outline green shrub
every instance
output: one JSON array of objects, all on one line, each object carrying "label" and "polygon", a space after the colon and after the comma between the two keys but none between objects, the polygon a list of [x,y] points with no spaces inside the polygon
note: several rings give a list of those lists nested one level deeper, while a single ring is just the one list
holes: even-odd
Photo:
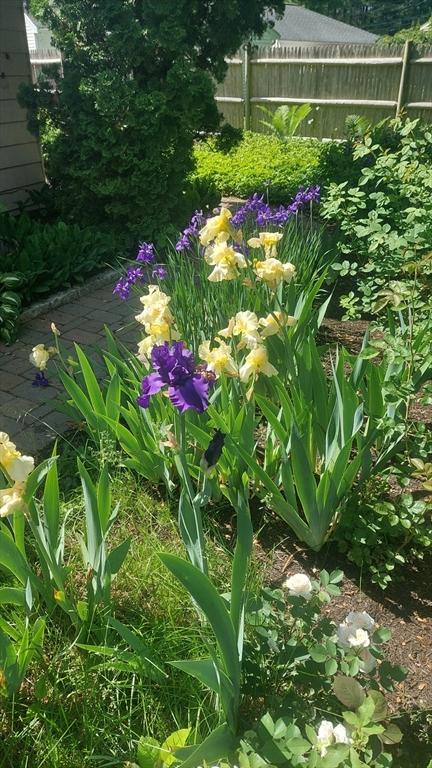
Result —
[{"label": "green shrub", "polygon": [[270,201],[276,203],[286,203],[294,196],[300,186],[307,186],[324,181],[324,169],[329,148],[317,140],[291,139],[283,142],[275,136],[246,132],[241,142],[226,152],[218,150],[214,140],[203,141],[196,144],[194,151],[197,166],[191,178],[214,183],[221,194],[247,197],[256,192],[268,192]]},{"label": "green shrub", "polygon": [[388,496],[388,487],[384,481],[374,479],[368,483],[360,494],[353,498],[345,510],[339,527],[336,532],[336,538],[340,549],[358,566],[368,571],[372,581],[384,589],[393,581],[396,570],[402,566],[422,559],[432,546],[432,525],[430,515],[430,506],[423,499],[414,499],[412,494],[407,492],[390,502]]},{"label": "green shrub", "polygon": [[[432,226],[432,135],[427,125],[422,125],[419,120],[397,118],[386,123],[382,123],[373,130],[360,131],[358,140],[353,142],[353,161],[362,165],[357,183],[346,182],[331,185],[325,197],[322,210],[324,218],[338,225],[340,236],[338,246],[342,257],[350,262],[349,275],[359,273],[359,296],[347,296],[341,303],[347,311],[348,316],[379,311],[387,305],[399,310],[407,300],[415,303],[417,309],[424,309],[430,301]],[[340,271],[342,264],[334,264],[335,269]]]},{"label": "green shrub", "polygon": [[[21,102],[29,111],[29,127],[40,132],[46,159],[47,174],[55,189],[61,218],[101,228],[108,223],[115,231],[142,238],[155,238],[170,225],[182,223],[194,208],[188,204],[187,176],[192,169],[193,138],[197,131],[217,129],[220,119],[214,99],[215,81],[223,79],[226,68],[225,57],[234,53],[250,33],[261,34],[265,27],[264,10],[270,7],[267,0],[228,0],[216,3],[212,0],[179,0],[167,2],[130,2],[126,0],[106,0],[102,3],[90,3],[86,0],[56,0],[55,8],[49,0],[42,0],[38,5],[42,20],[53,32],[53,41],[63,54],[63,78],[56,78],[55,96],[51,79],[42,80],[33,88],[29,86],[21,90]],[[283,10],[283,0],[272,0],[270,5],[276,12]]]}]

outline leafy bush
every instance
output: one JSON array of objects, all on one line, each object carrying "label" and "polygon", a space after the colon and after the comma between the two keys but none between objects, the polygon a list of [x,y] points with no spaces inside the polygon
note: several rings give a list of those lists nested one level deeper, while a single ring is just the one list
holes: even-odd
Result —
[{"label": "leafy bush", "polygon": [[405,493],[393,500],[388,500],[388,487],[384,481],[376,480],[368,483],[360,495],[354,496],[348,504],[335,537],[341,550],[358,566],[368,570],[373,581],[385,589],[395,577],[395,572],[400,566],[424,557],[432,546],[431,505],[421,499],[414,499],[412,493]]},{"label": "leafy bush", "polygon": [[276,137],[246,131],[241,142],[226,152],[220,150],[212,139],[195,144],[194,153],[196,168],[191,177],[214,182],[220,194],[247,197],[257,192],[261,193],[268,191],[270,202],[287,202],[293,197],[299,186],[307,186],[323,182],[324,165],[328,148],[316,139],[304,140],[294,139],[282,141]]},{"label": "leafy bush", "polygon": [[360,133],[360,140],[354,144],[353,158],[364,163],[357,186],[350,187],[348,182],[330,185],[322,210],[324,218],[337,224],[340,231],[339,250],[350,263],[350,274],[358,274],[358,294],[349,295],[342,304],[348,311],[349,316],[377,311],[388,303],[398,309],[402,303],[400,297],[381,304],[380,295],[389,288],[389,282],[394,281],[394,292],[415,303],[419,308],[430,306],[430,285],[432,270],[430,254],[432,242],[432,134],[427,125],[421,126],[418,120],[398,118],[390,122],[390,132],[387,125],[381,125],[378,132]]},{"label": "leafy bush", "polygon": [[89,228],[84,229],[61,221],[54,224],[43,224],[32,219],[25,214],[14,216],[7,213],[0,213],[0,241],[1,245],[0,266],[0,338],[7,342],[12,341],[16,333],[21,306],[74,283],[83,283],[87,277],[113,262],[115,254],[115,244],[113,238]]},{"label": "leafy bush", "polygon": [[131,3],[124,0],[106,0],[101,4],[89,4],[87,0],[58,0],[54,8],[49,0],[45,0],[38,5],[42,19],[52,31],[54,42],[63,53],[65,77],[56,79],[55,96],[50,78],[43,78],[36,87],[21,90],[22,103],[30,110],[30,126],[39,130],[43,142],[48,176],[53,184],[62,218],[98,226],[108,224],[119,233],[131,232],[134,237],[158,237],[161,232],[175,223],[180,224],[193,207],[188,201],[186,177],[192,168],[193,137],[197,131],[217,129],[220,120],[214,99],[215,80],[222,79],[226,69],[225,56],[233,53],[252,32],[260,34],[265,28],[263,11],[270,6],[276,11],[284,9],[282,0],[249,0],[232,0],[216,3],[211,0],[196,0],[192,8],[188,0],[164,3]]}]

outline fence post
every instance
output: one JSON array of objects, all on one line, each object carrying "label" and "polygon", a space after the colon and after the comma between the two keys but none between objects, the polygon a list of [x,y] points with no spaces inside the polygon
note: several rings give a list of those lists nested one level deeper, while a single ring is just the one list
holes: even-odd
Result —
[{"label": "fence post", "polygon": [[396,116],[399,115],[404,105],[404,99],[406,87],[407,75],[409,68],[410,57],[411,51],[411,41],[407,40],[405,43],[403,55],[401,75],[396,111]]},{"label": "fence post", "polygon": [[250,57],[251,47],[249,42],[243,46],[243,93],[244,123],[244,130],[250,130]]}]

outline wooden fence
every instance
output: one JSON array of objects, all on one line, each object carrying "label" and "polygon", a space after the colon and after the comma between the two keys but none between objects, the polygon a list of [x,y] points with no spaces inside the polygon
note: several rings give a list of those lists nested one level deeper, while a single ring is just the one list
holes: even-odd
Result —
[{"label": "wooden fence", "polygon": [[322,138],[343,138],[346,117],[351,114],[362,114],[374,123],[385,117],[393,116],[403,109],[411,116],[432,120],[432,48],[418,47],[408,43],[389,49],[363,44],[330,44],[284,45],[254,48],[245,46],[235,58],[229,60],[226,78],[217,88],[216,100],[225,120],[235,126],[255,130],[265,130],[259,121],[266,118],[258,107],[264,106],[276,109],[279,105],[309,103],[314,108],[301,128],[301,135]]},{"label": "wooden fence", "polygon": [[39,75],[45,66],[55,64],[59,66],[62,73],[62,59],[61,54],[57,49],[52,48],[48,49],[30,50],[30,59],[32,74],[32,79],[34,83],[36,83]]}]

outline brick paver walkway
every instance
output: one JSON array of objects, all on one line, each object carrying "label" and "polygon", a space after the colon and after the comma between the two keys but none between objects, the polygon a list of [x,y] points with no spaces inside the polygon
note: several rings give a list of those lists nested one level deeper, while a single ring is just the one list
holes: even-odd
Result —
[{"label": "brick paver walkway", "polygon": [[29,362],[29,355],[33,346],[41,342],[52,347],[54,339],[50,328],[53,321],[61,333],[61,343],[67,355],[73,348],[73,341],[79,343],[88,353],[97,345],[103,345],[104,339],[103,325],[108,325],[124,343],[135,345],[139,337],[139,327],[133,317],[138,312],[139,302],[136,296],[125,302],[112,295],[112,286],[106,286],[42,315],[22,326],[18,341],[10,347],[0,344],[0,431],[5,431],[12,437],[22,452],[36,454],[50,445],[56,438],[70,427],[67,416],[59,411],[56,403],[64,390],[56,375],[56,367],[53,361],[49,361],[47,375],[51,385],[45,388],[33,387],[32,383],[36,370]]}]

